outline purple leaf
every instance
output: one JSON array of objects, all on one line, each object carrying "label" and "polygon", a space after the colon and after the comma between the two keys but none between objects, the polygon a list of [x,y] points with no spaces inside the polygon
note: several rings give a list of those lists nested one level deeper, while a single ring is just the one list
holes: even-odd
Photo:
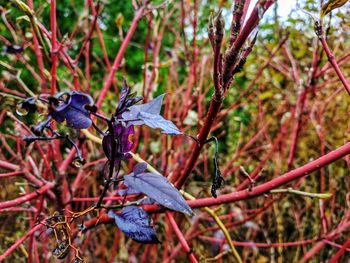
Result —
[{"label": "purple leaf", "polygon": [[89,111],[84,106],[93,104],[93,99],[89,95],[79,92],[72,91],[74,92],[61,92],[54,97],[57,99],[58,103],[57,105],[51,104],[49,108],[49,115],[59,123],[66,121],[68,127],[76,129],[85,129],[91,126],[92,122]]},{"label": "purple leaf", "polygon": [[117,110],[117,112],[122,109],[125,104],[126,100],[130,93],[130,89],[127,85],[125,79],[123,82],[122,89],[120,95],[120,97],[118,105],[116,112]]},{"label": "purple leaf", "polygon": [[170,121],[163,118],[162,116],[158,115],[149,114],[148,112],[140,112],[140,116],[146,125],[154,129],[159,128],[162,130],[162,133],[173,135],[178,135],[183,133],[176,127],[174,123]]},{"label": "purple leaf", "polygon": [[135,165],[133,169],[133,173],[136,175],[141,173],[145,171],[147,168],[147,163],[143,162],[141,163],[139,163]]},{"label": "purple leaf", "polygon": [[125,235],[129,237],[135,241],[146,244],[155,244],[160,243],[156,235],[155,231],[151,225],[151,220],[147,213],[142,209],[135,206],[127,206],[122,209],[121,214],[117,214],[112,211],[108,211],[108,216],[115,219],[115,222],[118,227]]},{"label": "purple leaf", "polygon": [[156,201],[148,197],[146,198],[142,200],[141,200],[140,204],[145,205],[149,205],[156,204]]},{"label": "purple leaf", "polygon": [[170,184],[166,177],[157,174],[151,173],[138,173],[138,174],[134,172],[128,175],[124,176],[124,184],[128,187],[127,194],[134,193],[143,193],[150,198],[154,200],[159,204],[164,206],[172,210],[178,211],[186,214],[192,216],[193,212],[183,197],[180,193],[175,187]]},{"label": "purple leaf", "polygon": [[129,116],[129,119],[134,120],[132,119],[137,119],[138,114],[141,112],[147,112],[151,114],[159,115],[161,110],[162,102],[165,95],[166,94],[163,94],[159,96],[147,103],[139,105],[135,105],[131,107],[130,107],[129,111],[124,113],[123,116],[124,119],[127,120],[126,116]]},{"label": "purple leaf", "polygon": [[148,103],[139,105],[135,105],[129,108],[129,111],[124,112],[122,115],[122,119],[134,125],[141,125],[145,124],[152,128],[158,128],[162,129],[162,133],[174,135],[178,135],[182,133],[172,122],[163,118],[160,114],[163,98],[165,94],[163,94]]},{"label": "purple leaf", "polygon": [[140,194],[141,192],[137,190],[133,189],[120,189],[119,191],[118,189],[118,193],[120,196],[129,195],[136,194]]},{"label": "purple leaf", "polygon": [[115,115],[117,116],[124,112],[131,106],[143,99],[141,96],[133,97],[133,94],[130,94],[130,90],[131,91],[127,84],[125,80],[123,82],[122,89],[120,95],[120,99],[116,110],[116,114]]},{"label": "purple leaf", "polygon": [[[133,169],[133,173],[137,175],[145,171],[147,167],[147,163],[143,162],[135,165]],[[122,196],[129,194],[129,195],[134,194],[140,194],[141,192],[135,189],[129,188],[127,189],[122,189],[118,191],[118,193],[121,197]]]}]

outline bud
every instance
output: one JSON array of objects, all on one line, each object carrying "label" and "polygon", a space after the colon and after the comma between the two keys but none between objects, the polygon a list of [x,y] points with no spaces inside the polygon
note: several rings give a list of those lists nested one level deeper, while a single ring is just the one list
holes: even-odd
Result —
[{"label": "bud", "polygon": [[221,37],[221,39],[222,39],[224,32],[224,27],[225,25],[224,20],[222,16],[222,10],[220,10],[218,14],[215,18],[214,20],[215,34],[216,38]]},{"label": "bud", "polygon": [[214,48],[215,45],[214,40],[215,38],[214,29],[213,14],[211,13],[209,18],[208,29],[208,36],[212,46]]}]

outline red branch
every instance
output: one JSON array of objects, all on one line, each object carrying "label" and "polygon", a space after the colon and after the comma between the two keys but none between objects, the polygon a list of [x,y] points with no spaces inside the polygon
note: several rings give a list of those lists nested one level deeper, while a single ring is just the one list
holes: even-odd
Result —
[{"label": "red branch", "polygon": [[129,43],[138,25],[139,20],[141,19],[143,15],[144,7],[140,7],[140,8],[136,13],[126,36],[120,47],[119,51],[114,61],[113,65],[106,81],[102,89],[98,100],[96,104],[98,108],[100,108],[109,89],[113,82],[114,76],[117,71],[124,56],[124,54]]},{"label": "red branch", "polygon": [[[205,119],[205,122],[199,133],[198,138],[198,143],[193,145],[191,150],[192,154],[187,163],[183,173],[177,177],[172,178],[172,182],[176,182],[176,187],[181,188],[186,181],[195,166],[197,160],[200,154],[202,148],[206,141],[213,124],[220,110],[223,100],[223,96],[214,96],[210,103],[209,110]],[[232,48],[238,50],[242,47],[249,35],[258,23],[261,17],[259,16],[258,7],[256,6],[253,11],[246,24],[241,32],[238,37]],[[264,7],[265,12],[275,1],[267,1]],[[224,84],[224,90],[228,89],[229,81]],[[220,74],[217,71],[216,74]]]},{"label": "red branch", "polygon": [[320,241],[316,244],[310,250],[305,253],[303,258],[298,262],[300,263],[305,263],[307,262],[317,254],[328,242],[328,240],[334,239],[337,236],[342,232],[346,230],[350,227],[350,220],[339,225],[337,228],[327,235],[325,239]]},{"label": "red branch", "polygon": [[6,161],[4,161],[0,160],[0,167],[6,169],[15,171],[16,170],[19,168],[18,166],[13,164]]},{"label": "red branch", "polygon": [[[186,201],[191,208],[198,208],[219,205],[226,203],[230,203],[234,202],[248,199],[262,195],[269,192],[271,190],[281,186],[282,185],[293,181],[319,169],[349,154],[350,154],[350,142],[335,150],[303,166],[286,173],[272,180],[260,185],[253,188],[249,191],[248,189],[219,196],[216,198],[204,198],[193,200]],[[84,223],[87,229],[94,227],[99,224],[110,223],[114,220],[106,215],[99,218],[94,218]],[[147,212],[160,212],[160,207],[156,205],[145,205],[144,208]]]},{"label": "red branch", "polygon": [[233,202],[247,199],[261,195],[267,193],[271,190],[276,188],[284,184],[291,182],[323,167],[349,154],[350,154],[350,141],[344,145],[333,151],[313,161],[308,163],[303,166],[286,173],[280,176],[265,183],[255,187],[249,191],[248,189],[232,193],[219,196],[216,198],[204,198],[191,201],[188,201],[188,204],[193,208],[209,206],[218,205],[225,203],[229,203]]},{"label": "red branch", "polygon": [[[37,38],[36,34],[33,34],[34,52],[35,52],[38,65],[39,70],[40,69],[39,73],[40,75],[42,92],[45,93],[47,92],[47,87],[46,78],[44,72],[45,72],[45,68],[44,64],[43,55],[39,45],[39,42]],[[33,0],[28,0],[27,2],[29,7],[32,9],[34,8],[33,4]]]},{"label": "red branch", "polygon": [[0,202],[0,210],[3,209],[10,207],[16,206],[26,202],[35,198],[46,192],[51,189],[54,185],[55,184],[49,183],[44,186],[33,192],[9,201]]},{"label": "red branch", "polygon": [[189,258],[192,263],[196,263],[198,262],[188,244],[182,232],[179,228],[172,214],[173,213],[167,212],[166,215],[169,221],[172,226],[175,233],[179,239],[180,242],[184,250],[187,254]]},{"label": "red branch", "polygon": [[338,252],[330,259],[329,263],[334,263],[338,262],[338,258],[339,260],[340,258],[345,252],[350,245],[350,237],[344,244]]},{"label": "red branch", "polygon": [[51,0],[50,11],[50,17],[51,37],[51,96],[54,96],[56,92],[56,88],[57,70],[57,64],[58,60],[57,53],[56,30],[56,2],[55,0]]},{"label": "red branch", "polygon": [[14,171],[16,172],[4,173],[0,174],[0,178],[9,177],[15,176],[20,174],[24,174],[23,173],[22,171]]},{"label": "red branch", "polygon": [[340,80],[348,93],[350,96],[350,87],[342,72],[337,63],[326,41],[322,34],[319,37],[319,39],[324,49],[330,63],[333,67]]},{"label": "red branch", "polygon": [[35,232],[40,230],[44,225],[40,223],[41,224],[38,224],[25,234],[25,235],[20,238],[9,248],[0,256],[0,262],[7,258],[19,245],[20,245],[29,237],[33,235]]}]

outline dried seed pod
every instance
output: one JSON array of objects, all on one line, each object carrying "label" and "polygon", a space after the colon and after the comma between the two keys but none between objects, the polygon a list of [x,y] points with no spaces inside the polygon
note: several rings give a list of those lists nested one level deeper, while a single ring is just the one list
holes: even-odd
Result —
[{"label": "dried seed pod", "polygon": [[63,241],[57,245],[52,252],[54,256],[58,259],[63,259],[68,255],[69,251],[69,243],[67,241]]}]

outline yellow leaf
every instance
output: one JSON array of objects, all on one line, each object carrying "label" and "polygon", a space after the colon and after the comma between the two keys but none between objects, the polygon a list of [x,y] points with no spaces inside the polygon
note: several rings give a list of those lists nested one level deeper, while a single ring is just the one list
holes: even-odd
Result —
[{"label": "yellow leaf", "polygon": [[344,5],[348,0],[330,0],[325,4],[323,5],[320,13],[321,17],[322,18],[330,12],[335,9],[340,7]]},{"label": "yellow leaf", "polygon": [[119,13],[116,18],[115,21],[117,27],[120,28],[122,25],[124,21],[124,16],[120,13]]}]

